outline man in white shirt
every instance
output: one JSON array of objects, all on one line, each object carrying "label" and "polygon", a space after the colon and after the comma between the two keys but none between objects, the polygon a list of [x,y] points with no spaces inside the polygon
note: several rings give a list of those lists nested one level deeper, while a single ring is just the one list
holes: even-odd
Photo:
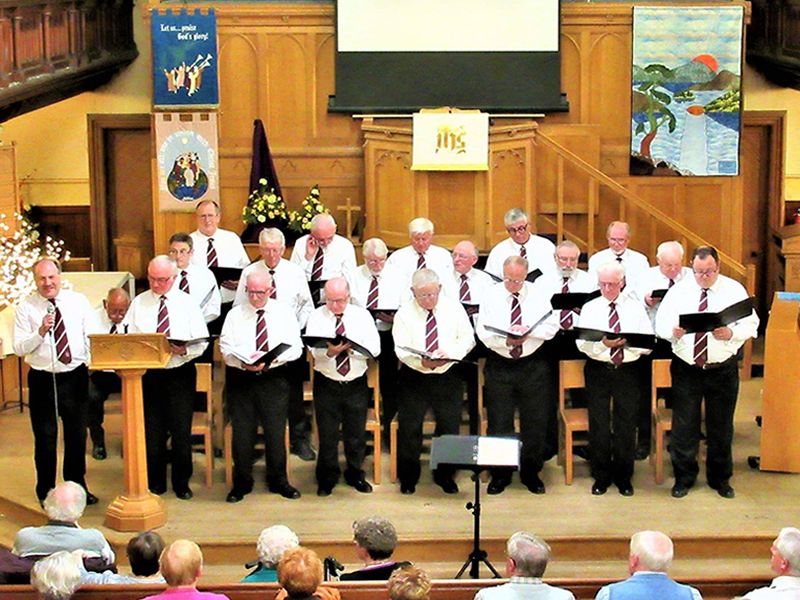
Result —
[{"label": "man in white shirt", "polygon": [[[412,279],[413,300],[402,305],[395,317],[393,332],[396,354],[402,364],[399,375],[399,430],[398,471],[402,494],[414,494],[420,475],[420,455],[422,447],[422,426],[428,407],[432,406],[436,421],[436,430],[439,435],[458,434],[461,414],[462,381],[451,359],[463,359],[474,345],[474,333],[465,311],[457,300],[441,295],[441,287],[437,273],[425,267],[414,273]],[[458,487],[453,479],[454,469],[440,466],[434,473],[434,480],[447,494],[458,493]]]},{"label": "man in white shirt", "polygon": [[764,587],[753,590],[744,595],[745,600],[800,600],[800,530],[793,527],[784,527],[772,544],[770,566],[776,576],[768,587]]},{"label": "man in white shirt", "polygon": [[[92,456],[97,460],[104,460],[107,456],[103,426],[104,418],[104,403],[111,393],[117,393],[121,391],[121,381],[115,371],[94,371],[90,374],[88,392],[88,428],[93,445]],[[125,317],[130,304],[130,298],[127,291],[123,288],[111,288],[103,302],[103,306],[96,311],[99,326],[98,333],[121,334],[127,333],[128,325],[125,321]]]},{"label": "man in white shirt", "polygon": [[[254,481],[252,475],[257,428],[260,424],[264,432],[267,469],[267,486],[270,491],[289,499],[300,498],[300,492],[289,483],[286,470],[285,428],[288,414],[290,387],[287,363],[297,360],[303,351],[299,325],[290,307],[282,302],[270,300],[272,281],[268,272],[254,271],[247,275],[245,282],[248,302],[235,306],[226,317],[220,340],[220,349],[226,364],[226,389],[233,432],[234,483],[225,501],[232,503],[240,502],[253,489]],[[252,364],[249,359],[273,350],[281,344],[289,346],[268,363],[256,362]]]},{"label": "man in white shirt", "polygon": [[354,247],[350,240],[336,233],[338,227],[335,220],[329,213],[321,213],[314,216],[311,221],[310,233],[299,238],[295,244],[290,260],[301,268],[310,284],[315,305],[319,305],[324,302],[321,292],[321,286],[328,280],[334,277],[342,277],[356,268],[356,260]]},{"label": "man in white shirt", "polygon": [[171,438],[171,483],[177,498],[187,500],[194,496],[188,484],[192,475],[191,432],[196,372],[193,360],[201,355],[207,346],[208,330],[199,305],[187,294],[179,290],[176,283],[177,267],[166,255],[158,255],[150,261],[147,272],[150,289],[138,295],[131,304],[128,314],[129,333],[164,333],[168,339],[176,340],[170,343],[171,356],[164,369],[148,369],[142,380],[144,403],[145,431],[149,488],[154,494],[166,493],[167,456],[166,451],[167,440]]},{"label": "man in white shirt", "polygon": [[[34,458],[36,470],[36,495],[41,504],[50,490],[55,487],[57,463],[58,417],[62,420],[64,436],[63,478],[87,488],[85,479],[86,467],[85,451],[86,445],[89,346],[88,334],[96,332],[96,318],[85,295],[61,288],[61,266],[55,259],[44,258],[36,262],[32,269],[37,290],[18,306],[15,314],[13,346],[15,354],[23,358],[30,367],[28,378],[30,418],[34,437]],[[99,500],[87,490],[87,504],[95,504]]]},{"label": "man in white shirt", "polygon": [[187,233],[176,233],[169,238],[169,256],[175,263],[178,270],[177,284],[179,289],[192,297],[201,309],[204,319],[207,324],[219,318],[221,311],[221,295],[213,274],[206,266],[191,262],[194,255],[193,238]]},{"label": "man in white shirt", "polygon": [[603,264],[614,261],[619,263],[625,268],[626,284],[635,289],[650,266],[646,256],[628,248],[631,237],[631,230],[629,224],[624,222],[615,221],[609,224],[606,235],[609,247],[594,254],[589,258],[588,267],[589,274],[596,279],[598,268]]},{"label": "man in white shirt", "polygon": [[381,350],[378,359],[380,377],[382,438],[387,444],[390,436],[390,424],[397,412],[397,381],[398,363],[391,331],[395,313],[400,306],[401,298],[408,292],[401,282],[401,278],[393,268],[386,266],[388,251],[385,243],[380,238],[370,238],[363,243],[362,251],[365,263],[347,275],[352,302],[358,306],[368,309],[374,317],[381,344]]},{"label": "man in white shirt", "polygon": [[507,543],[505,572],[509,579],[508,583],[492,587],[483,588],[475,596],[475,600],[574,600],[574,595],[567,590],[545,584],[542,579],[550,558],[550,547],[544,540],[533,534],[519,530],[511,536]]},{"label": "man in white shirt", "polygon": [[539,269],[543,275],[554,270],[552,259],[555,247],[551,241],[543,237],[530,233],[529,215],[520,208],[512,208],[504,215],[504,224],[510,237],[495,245],[490,252],[486,265],[486,271],[499,278],[503,278],[503,265],[507,257],[514,255],[524,258],[528,261],[529,272]]},{"label": "man in white shirt", "polygon": [[[626,338],[604,335],[600,341],[590,341],[579,338],[576,343],[579,350],[586,355],[585,376],[589,416],[589,445],[591,472],[595,481],[591,489],[593,495],[603,495],[613,482],[622,496],[631,496],[635,493],[631,481],[633,475],[636,438],[636,422],[641,381],[639,357],[651,350],[628,345]],[[652,327],[642,304],[621,290],[625,287],[625,268],[615,260],[597,268],[598,285],[602,295],[584,305],[578,323],[578,327],[613,333],[653,334]],[[611,400],[613,396],[613,416]]]},{"label": "man in white shirt", "polygon": [[[401,285],[407,290],[411,287],[412,276],[419,269],[426,268],[434,271],[437,275],[445,293],[449,295],[455,295],[452,284],[453,263],[449,252],[444,248],[432,244],[434,232],[434,224],[428,219],[421,216],[410,221],[408,228],[410,240],[410,245],[395,250],[388,258],[387,265],[400,273]],[[411,296],[407,291],[403,300],[410,300]]]},{"label": "man in white shirt", "polygon": [[[537,292],[536,285],[525,280],[528,269],[527,260],[513,254],[507,258],[503,267],[504,281],[488,290],[481,305],[478,317],[477,335],[489,350],[485,370],[485,385],[489,435],[503,437],[515,437],[514,416],[518,408],[520,417],[519,439],[522,443],[520,458],[520,480],[534,494],[545,494],[545,486],[539,476],[543,463],[543,454],[551,397],[554,393],[550,359],[539,351],[545,341],[555,335],[557,323],[546,296]],[[492,479],[488,488],[488,494],[499,494],[511,483],[512,470],[497,468],[492,470]],[[516,335],[512,336],[488,329],[489,327]]]},{"label": "man in white shirt", "polygon": [[656,335],[671,341],[673,356],[671,364],[672,388],[672,427],[670,444],[675,483],[671,491],[673,498],[685,497],[695,482],[699,469],[697,458],[700,430],[701,406],[704,401],[707,442],[706,476],[708,485],[724,498],[732,498],[736,495],[729,481],[733,473],[732,449],[734,413],[739,389],[738,354],[740,348],[748,339],[756,337],[759,320],[755,312],[734,322],[707,332],[688,333],[680,324],[680,315],[701,312],[717,313],[749,296],[741,284],[719,273],[719,255],[714,247],[703,246],[695,249],[692,260],[693,278],[687,278],[668,292],[661,304],[656,319]]},{"label": "man in white shirt", "polygon": [[[329,496],[339,479],[341,472],[338,462],[340,431],[347,465],[343,476],[347,484],[362,493],[370,493],[373,487],[366,481],[362,467],[365,455],[365,429],[371,391],[367,385],[368,357],[355,349],[350,341],[329,342],[323,347],[311,346],[315,372],[313,386],[315,413],[319,438],[319,448],[316,475],[318,486],[317,496]],[[361,346],[374,356],[380,354],[380,342],[374,320],[368,310],[350,303],[349,285],[344,278],[334,277],[325,283],[325,305],[316,309],[309,318],[305,335],[332,339],[345,338]]]}]

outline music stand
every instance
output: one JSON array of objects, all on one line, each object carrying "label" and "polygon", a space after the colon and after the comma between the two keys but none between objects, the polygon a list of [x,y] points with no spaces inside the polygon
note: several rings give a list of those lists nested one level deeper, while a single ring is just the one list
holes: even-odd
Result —
[{"label": "music stand", "polygon": [[445,435],[433,438],[430,463],[432,470],[442,465],[471,470],[475,482],[474,501],[466,503],[466,509],[473,513],[473,548],[467,559],[458,572],[455,578],[460,578],[469,565],[469,576],[474,579],[479,578],[480,563],[484,563],[497,579],[499,574],[490,562],[486,551],[480,548],[480,517],[481,513],[480,494],[480,471],[488,467],[504,467],[519,468],[520,443],[517,439],[474,436]]}]

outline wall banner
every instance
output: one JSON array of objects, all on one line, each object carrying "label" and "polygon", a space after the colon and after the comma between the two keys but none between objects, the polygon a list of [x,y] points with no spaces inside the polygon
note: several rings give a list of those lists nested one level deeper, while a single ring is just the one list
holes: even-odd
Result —
[{"label": "wall banner", "polygon": [[177,12],[169,10],[162,14],[155,10],[151,10],[151,24],[153,79],[153,105],[157,108],[188,107],[215,107],[219,105],[217,33],[215,11],[209,8],[207,14],[202,14],[198,8],[191,13],[184,9]]},{"label": "wall banner", "polygon": [[488,114],[475,111],[463,112],[432,112],[417,112],[413,115],[412,162],[412,170],[453,171],[471,171],[488,170],[488,144],[489,122]]},{"label": "wall banner", "polygon": [[205,200],[213,200],[219,202],[217,115],[212,113],[153,113],[156,138],[158,199],[159,212],[184,212],[193,211],[198,201]]}]

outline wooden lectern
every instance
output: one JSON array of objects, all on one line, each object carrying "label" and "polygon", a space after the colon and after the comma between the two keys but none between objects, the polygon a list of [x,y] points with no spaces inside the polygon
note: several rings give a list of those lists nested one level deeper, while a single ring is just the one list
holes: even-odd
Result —
[{"label": "wooden lectern", "polygon": [[800,473],[800,437],[796,434],[800,426],[800,379],[797,372],[800,354],[800,295],[795,295],[795,299],[787,299],[790,295],[776,292],[771,309],[766,334],[764,384],[763,389],[760,470]]},{"label": "wooden lectern", "polygon": [[125,489],[123,493],[115,498],[108,507],[104,524],[109,528],[119,531],[142,531],[161,526],[166,523],[166,511],[161,498],[149,492],[148,485],[144,424],[142,385],[141,378],[147,369],[164,367],[170,359],[170,349],[165,334],[90,335],[91,358],[90,368],[96,370],[114,369],[122,379],[123,448]]}]

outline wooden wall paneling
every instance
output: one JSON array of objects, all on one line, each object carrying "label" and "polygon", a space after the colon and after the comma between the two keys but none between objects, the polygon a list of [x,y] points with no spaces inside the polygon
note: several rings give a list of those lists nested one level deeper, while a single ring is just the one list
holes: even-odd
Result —
[{"label": "wooden wall paneling", "polygon": [[64,241],[65,248],[76,258],[86,258],[91,256],[91,229],[85,225],[90,221],[90,207],[82,205],[78,206],[60,206],[37,206],[33,208],[33,219],[39,222],[39,230],[41,235]]},{"label": "wooden wall paneling", "polygon": [[313,94],[310,73],[314,65],[313,44],[313,38],[306,32],[289,30],[286,34],[272,34],[268,36],[267,71],[267,78],[265,82],[267,89],[268,106],[262,106],[268,116],[265,122],[268,127],[271,146],[276,147],[286,146],[301,147],[310,139],[311,125],[310,100]]},{"label": "wooden wall paneling", "polygon": [[265,46],[263,36],[251,32],[246,34],[235,28],[231,31],[219,26],[219,73],[220,101],[218,120],[220,157],[224,158],[232,151],[238,148],[244,149],[249,153],[251,148],[254,118],[267,116],[259,114],[260,96],[266,96],[266,87],[263,83],[267,74],[259,68],[259,57],[265,56],[268,50]]},{"label": "wooden wall paneling", "polygon": [[427,215],[435,225],[436,244],[451,249],[461,240],[470,239],[479,247],[485,247],[485,230],[483,220],[486,176],[484,172],[430,172],[427,176],[427,196],[428,204]]},{"label": "wooden wall paneling", "polygon": [[315,57],[315,68],[313,81],[315,109],[312,136],[316,143],[325,143],[350,149],[360,149],[362,141],[360,122],[348,115],[336,113],[328,113],[327,108],[329,95],[335,94],[335,55],[336,41],[332,31],[315,33],[316,52]]},{"label": "wooden wall paneling", "polygon": [[536,204],[533,189],[538,187],[535,180],[531,180],[528,176],[539,157],[538,152],[534,160],[534,149],[526,145],[509,141],[497,143],[491,146],[490,152],[489,173],[490,196],[492,200],[488,210],[489,235],[485,245],[489,247],[508,237],[504,222],[504,215],[510,208],[521,207],[530,215],[532,223],[535,227]]},{"label": "wooden wall paneling", "polygon": [[[411,169],[411,156],[409,148],[399,143],[385,142],[368,151],[366,166],[367,172],[367,196],[375,197],[374,214],[366,213],[367,227],[365,237],[380,236],[390,247],[401,247],[408,244],[408,222],[416,216],[417,206],[415,199],[417,192],[414,178]],[[374,178],[368,174],[374,172]]]},{"label": "wooden wall paneling", "polygon": [[[0,221],[10,228],[9,235],[13,235],[13,233],[16,229],[16,220],[13,215],[18,209],[20,204],[16,171],[16,149],[13,143],[6,145],[0,145],[0,215],[5,215]],[[6,237],[1,232],[0,237]]]}]

